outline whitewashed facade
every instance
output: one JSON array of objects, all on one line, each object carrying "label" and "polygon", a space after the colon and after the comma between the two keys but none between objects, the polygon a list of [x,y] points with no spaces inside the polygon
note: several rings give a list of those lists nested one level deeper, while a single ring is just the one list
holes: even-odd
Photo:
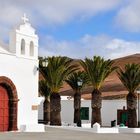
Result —
[{"label": "whitewashed facade", "polygon": [[[13,89],[8,85],[8,81],[11,81],[12,85],[16,87],[9,94],[10,90],[8,92],[9,99],[9,103],[13,101],[13,100],[16,102],[17,108],[16,107],[17,114],[17,118],[15,117],[17,125],[18,130],[22,124],[37,124],[38,122],[38,112],[37,108],[38,102],[38,37],[35,32],[35,30],[31,25],[26,17],[25,15],[22,19],[22,23],[16,28],[14,29],[10,32],[9,45],[1,45],[0,48],[0,67],[1,65],[0,72],[0,86],[5,87],[6,87],[7,84],[9,88]],[[10,117],[9,117],[8,121],[11,121],[12,116]],[[10,130],[16,130],[16,128],[10,128],[12,129],[7,129]],[[17,95],[13,98],[13,92]],[[15,114],[15,110],[14,108],[12,114]]]},{"label": "whitewashed facade", "polygon": [[[126,100],[103,100],[102,103],[101,116],[102,114],[102,125],[105,126],[111,126],[111,121],[116,120],[117,122],[117,110],[123,110],[123,108],[124,106],[126,110]],[[73,105],[73,100],[61,100],[61,117],[62,123],[66,124],[73,125],[74,110]],[[82,120],[82,123],[85,124],[91,123],[91,101],[89,100],[82,100],[81,103],[81,107],[88,107],[89,109],[89,119],[87,120]],[[43,99],[41,103],[40,102],[39,111],[39,120],[43,120]]]},{"label": "whitewashed facade", "polygon": [[[103,99],[101,112],[102,116],[102,125],[105,126],[109,126],[111,125],[111,121],[113,120],[117,120],[117,109],[123,109],[123,106],[126,106],[126,104],[125,100],[104,100]],[[61,100],[61,119],[63,123],[69,124],[73,124],[74,111],[73,104],[73,100]],[[89,100],[82,100],[81,103],[81,107],[88,107],[89,109],[89,119],[87,120],[82,120],[82,123],[90,123],[91,121],[91,101]],[[43,120],[43,110],[42,112],[43,106],[43,99],[41,103],[40,102],[39,111],[39,119],[42,120]]]}]

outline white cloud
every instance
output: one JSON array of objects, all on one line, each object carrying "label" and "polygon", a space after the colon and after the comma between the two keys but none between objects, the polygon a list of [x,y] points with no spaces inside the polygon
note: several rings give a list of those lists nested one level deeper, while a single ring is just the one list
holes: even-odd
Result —
[{"label": "white cloud", "polygon": [[82,19],[88,17],[93,16],[98,13],[101,12],[110,10],[114,8],[120,4],[121,0],[86,0],[68,0],[70,1],[64,0],[57,0],[59,1],[53,0],[47,0],[44,5],[39,4],[42,10],[39,11],[42,16],[43,14],[43,16],[47,22],[56,23],[64,23],[70,20],[78,17],[78,19]]},{"label": "white cloud", "polygon": [[80,58],[91,57],[94,55],[98,55],[102,56],[106,58],[115,58],[132,54],[139,53],[140,51],[140,42],[131,42],[115,38],[111,38],[111,37],[104,35],[98,36],[94,37],[96,36],[85,35],[80,39],[73,42],[69,41],[58,41],[53,38],[54,37],[48,36],[45,39],[44,37],[45,42],[42,44],[45,44],[46,47],[42,48],[40,48],[40,55],[47,56],[57,55],[68,56],[74,58]]},{"label": "white cloud", "polygon": [[98,13],[110,10],[116,8],[121,2],[121,0],[72,0],[0,0],[0,29],[4,32],[0,32],[0,37],[2,38],[6,38],[5,34],[8,34],[7,29],[11,30],[10,29],[12,25],[13,26],[19,22],[21,16],[25,11],[31,20],[31,21],[37,28],[37,24],[39,26],[45,26],[57,24],[63,24],[68,22],[71,20],[78,20],[93,16]]},{"label": "white cloud", "polygon": [[[42,22],[51,23],[64,23],[76,17],[81,18],[86,17],[93,16],[98,13],[101,12],[107,11],[116,8],[121,2],[121,0],[76,0],[41,0],[37,1],[33,0],[13,0],[15,1],[8,0],[4,0],[6,1],[2,1],[0,7],[1,11],[0,14],[1,18],[0,20],[3,21],[9,21],[10,23],[16,19],[17,21],[17,18],[21,13],[26,12],[31,16],[33,20],[41,19],[44,21]],[[37,21],[39,22],[41,22],[42,21]]]},{"label": "white cloud", "polygon": [[116,20],[118,26],[119,26],[128,31],[135,32],[140,32],[140,0],[130,0],[126,1],[129,2],[121,8],[117,15],[115,20]]},{"label": "white cloud", "polygon": [[[108,11],[116,8],[126,0],[70,0],[17,0],[0,0],[1,4],[0,5],[0,38],[7,40],[8,36],[8,31],[15,25],[19,22],[20,18],[24,12],[30,17],[31,23],[37,27],[43,26],[43,27],[51,25],[59,24],[63,24],[68,22],[72,20],[84,20],[93,16],[99,13]],[[100,55],[106,57],[110,57],[114,58],[125,54],[136,53],[140,51],[139,47],[140,43],[138,42],[127,42],[127,41],[115,38],[113,39],[110,37],[104,35],[100,36],[94,36],[86,35],[76,41],[66,41],[68,40],[59,41],[54,38],[50,36],[45,37],[41,37],[41,42],[45,47],[40,47],[40,55],[66,55],[75,58],[83,58],[86,56],[91,57],[94,55]],[[122,7],[117,16],[116,20],[120,26],[137,31],[140,30],[140,19],[137,17],[140,17],[139,12],[140,14],[139,8],[140,10],[139,4],[140,6],[139,0],[135,0],[131,1],[127,6]]]}]

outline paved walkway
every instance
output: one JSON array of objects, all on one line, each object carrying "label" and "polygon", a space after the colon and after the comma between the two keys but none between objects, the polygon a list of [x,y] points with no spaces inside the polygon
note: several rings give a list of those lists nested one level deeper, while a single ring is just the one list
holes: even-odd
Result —
[{"label": "paved walkway", "polygon": [[53,128],[47,128],[47,132],[39,133],[29,133],[11,132],[0,133],[0,140],[140,140],[140,134],[97,134],[88,132],[84,132],[69,130]]}]

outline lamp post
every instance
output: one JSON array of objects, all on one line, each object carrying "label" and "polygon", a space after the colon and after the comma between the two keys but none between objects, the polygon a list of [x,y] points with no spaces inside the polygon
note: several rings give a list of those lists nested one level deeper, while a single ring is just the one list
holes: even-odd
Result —
[{"label": "lamp post", "polygon": [[140,92],[140,88],[137,89],[138,99],[138,127],[140,127],[140,121],[139,116],[140,118],[139,111],[139,98]]},{"label": "lamp post", "polygon": [[79,106],[80,105],[78,110],[79,114],[78,112],[79,116],[78,114],[77,126],[80,127],[81,127],[81,114],[80,110],[81,106],[81,95],[80,91],[82,87],[83,82],[80,78],[77,82],[79,93],[80,98],[79,99],[79,104],[80,102]]},{"label": "lamp post", "polygon": [[[45,93],[42,94],[44,94],[45,101],[44,99],[43,106],[43,122],[44,124],[48,124],[50,121],[50,100],[49,95]],[[47,58],[43,58],[43,60],[42,58],[40,64],[41,62],[41,67],[37,70],[40,70],[41,73],[46,80],[45,70],[48,65],[48,61]],[[47,85],[43,85],[44,87]],[[46,94],[46,97],[45,95]]]}]

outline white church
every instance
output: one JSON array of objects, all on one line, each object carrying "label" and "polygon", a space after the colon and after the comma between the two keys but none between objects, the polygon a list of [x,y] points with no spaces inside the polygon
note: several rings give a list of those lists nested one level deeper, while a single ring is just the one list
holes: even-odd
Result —
[{"label": "white church", "polygon": [[22,22],[17,28],[13,29],[10,33],[9,44],[8,46],[2,45],[0,45],[0,62],[1,66],[0,71],[0,131],[14,131],[18,130],[21,125],[26,124],[37,124],[38,118],[38,112],[37,108],[38,104],[38,37],[35,32],[35,30],[31,25],[25,15],[22,18]]},{"label": "white church", "polygon": [[[24,14],[21,24],[10,32],[9,45],[0,45],[0,66],[1,64],[0,72],[0,131],[15,131],[19,130],[24,131],[25,126],[27,131],[44,131],[44,125],[38,124],[38,120],[43,120],[43,99],[38,96],[38,80],[39,76],[38,65],[38,37],[34,29],[29,22],[28,18]],[[102,126],[110,126],[111,121],[119,118],[117,115],[121,113],[126,113],[126,100],[104,100],[102,110]],[[62,123],[71,124],[73,123],[73,100],[61,100],[62,109],[61,110],[61,115]],[[91,105],[90,100],[82,100],[81,106],[84,110],[85,114],[83,117],[82,123],[90,123],[91,117]]]},{"label": "white church", "polygon": [[[8,46],[0,45],[0,62],[1,66],[0,71],[0,131],[12,131],[21,130],[21,126],[26,126],[33,131],[35,130],[40,131],[44,129],[42,124],[38,125],[38,120],[43,120],[43,99],[38,97],[38,73],[39,75],[38,66],[38,37],[34,29],[29,22],[25,15],[22,18],[21,24],[10,32],[9,44]],[[125,101],[113,103],[115,105],[112,109],[112,102],[103,101],[103,108],[102,113],[104,117],[103,124],[105,126],[110,126],[110,121],[116,119],[117,114],[116,109],[122,109],[123,106],[125,106]],[[69,124],[73,124],[73,100],[61,100],[62,109],[61,112],[62,122],[65,122]],[[88,113],[91,114],[90,100],[86,101],[82,101],[82,107],[88,109]],[[90,115],[85,119],[81,123],[90,123],[91,117]],[[107,107],[111,107],[109,114],[106,114]]]}]

